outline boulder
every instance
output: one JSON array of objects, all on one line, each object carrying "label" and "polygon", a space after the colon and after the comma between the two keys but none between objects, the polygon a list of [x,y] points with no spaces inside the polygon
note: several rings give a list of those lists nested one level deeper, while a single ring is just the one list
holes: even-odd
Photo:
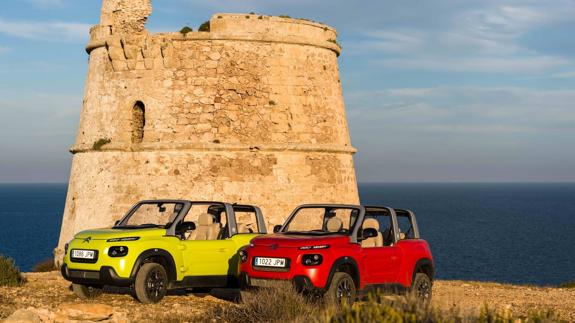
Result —
[{"label": "boulder", "polygon": [[36,313],[30,310],[26,309],[17,309],[13,314],[3,321],[5,323],[42,323],[40,316]]}]

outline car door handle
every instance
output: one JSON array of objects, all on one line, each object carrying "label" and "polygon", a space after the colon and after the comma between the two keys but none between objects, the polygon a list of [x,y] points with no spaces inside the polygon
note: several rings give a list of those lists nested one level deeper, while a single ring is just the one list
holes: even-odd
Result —
[{"label": "car door handle", "polygon": [[178,248],[180,250],[185,250],[186,248],[187,247],[183,245],[179,245]]},{"label": "car door handle", "polygon": [[226,248],[221,248],[216,251],[220,252],[226,252],[229,250]]}]

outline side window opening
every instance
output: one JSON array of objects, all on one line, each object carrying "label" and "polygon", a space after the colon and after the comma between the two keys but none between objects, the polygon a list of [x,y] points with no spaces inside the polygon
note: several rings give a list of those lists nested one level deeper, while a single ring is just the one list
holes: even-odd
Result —
[{"label": "side window opening", "polygon": [[407,239],[415,239],[415,233],[413,228],[413,224],[408,214],[403,214],[398,212],[397,217],[397,221],[398,223],[400,240]]},{"label": "side window opening", "polygon": [[[383,246],[389,246],[393,244],[394,238],[393,227],[390,214],[381,212],[367,212],[364,221],[364,226],[366,226],[366,223],[369,223],[369,227],[377,226],[378,231],[381,233],[383,240]],[[378,222],[376,226],[374,220]]]},{"label": "side window opening", "polygon": [[145,106],[143,102],[137,101],[134,105],[132,109],[132,121],[131,125],[132,135],[131,139],[133,144],[139,144],[143,142],[144,136],[144,131],[146,122],[145,115]]}]

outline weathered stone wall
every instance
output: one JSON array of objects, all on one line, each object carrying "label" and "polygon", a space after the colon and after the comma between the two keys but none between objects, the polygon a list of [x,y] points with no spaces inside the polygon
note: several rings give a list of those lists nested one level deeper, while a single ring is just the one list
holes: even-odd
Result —
[{"label": "weathered stone wall", "polygon": [[[76,141],[69,189],[60,240],[60,249],[78,230],[112,225],[137,200],[156,198],[206,199],[258,204],[270,223],[280,224],[295,206],[304,203],[358,203],[358,195],[352,156],[355,151],[351,146],[339,76],[337,59],[340,49],[335,42],[336,31],[326,26],[301,20],[253,15],[216,14],[211,18],[211,32],[173,33],[149,35],[142,24],[150,13],[149,0],[106,0],[103,6],[102,23],[91,30],[89,72],[79,130]],[[143,138],[134,132],[143,120]],[[143,106],[143,116],[133,107],[137,104]]]}]

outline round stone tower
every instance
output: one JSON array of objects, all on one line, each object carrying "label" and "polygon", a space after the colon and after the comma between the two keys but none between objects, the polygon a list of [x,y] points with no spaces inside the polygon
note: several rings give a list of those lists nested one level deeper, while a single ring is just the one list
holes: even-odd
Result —
[{"label": "round stone tower", "polygon": [[149,0],[104,0],[100,24],[92,28],[87,50],[90,56],[81,120],[75,144],[71,150],[74,155],[58,251],[77,232],[84,229],[110,226],[126,212],[131,205],[142,199],[173,198],[251,203],[259,205],[270,224],[280,224],[293,208],[302,203],[358,203],[358,193],[352,157],[355,151],[350,142],[337,61],[340,50],[335,29],[305,20],[245,14],[216,14],[211,18],[209,31],[202,32],[149,34],[143,26],[152,9]]}]

